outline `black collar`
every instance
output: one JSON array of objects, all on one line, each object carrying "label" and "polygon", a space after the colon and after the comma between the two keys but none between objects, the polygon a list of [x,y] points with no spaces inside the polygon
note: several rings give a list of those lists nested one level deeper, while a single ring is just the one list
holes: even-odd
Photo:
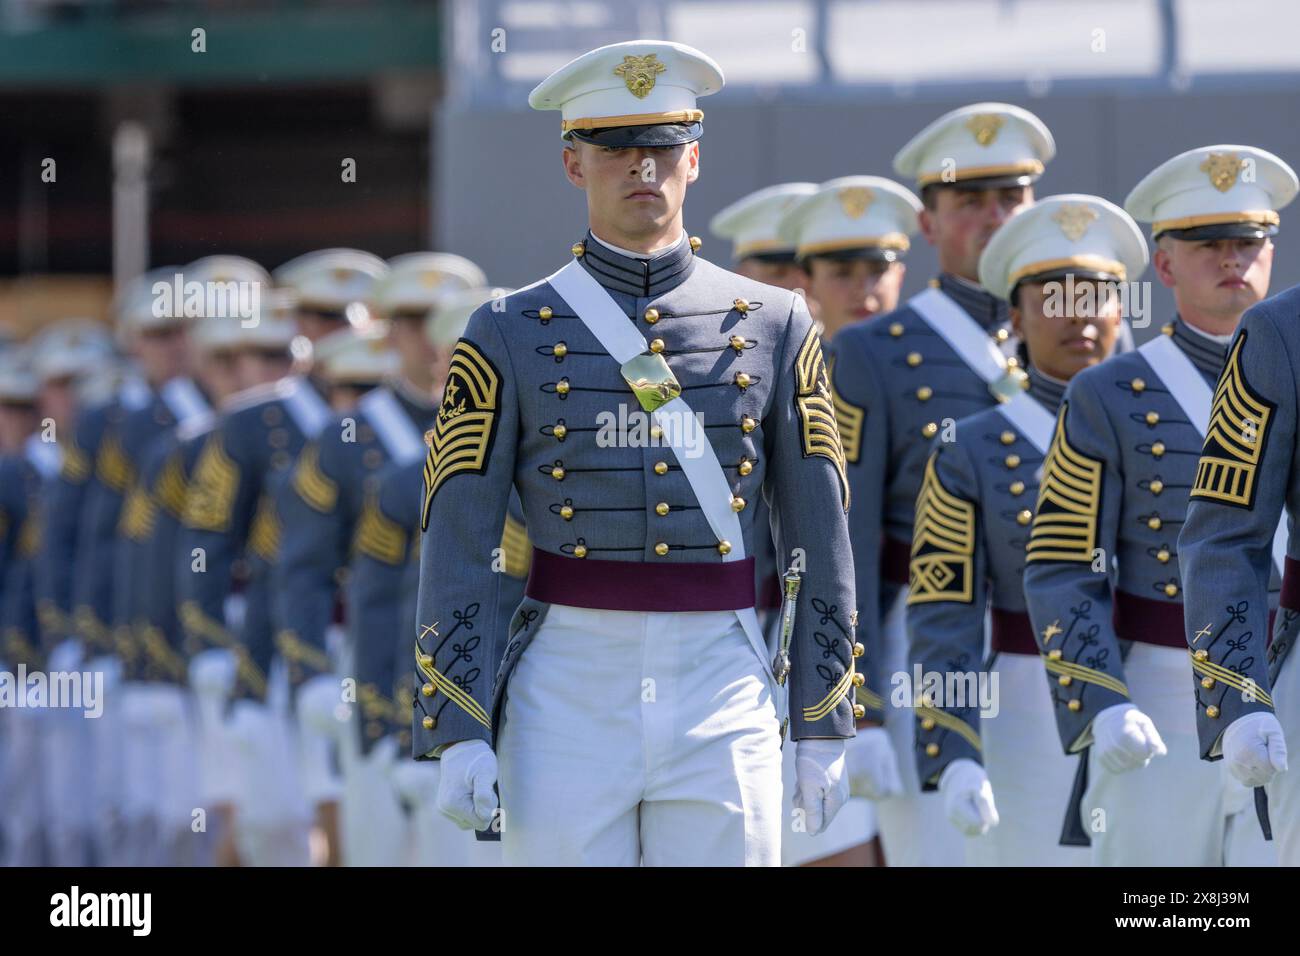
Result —
[{"label": "black collar", "polygon": [[962,307],[982,328],[991,331],[1006,323],[1009,318],[1009,308],[1006,302],[995,297],[983,289],[946,273],[940,273],[938,280],[939,288]]},{"label": "black collar", "polygon": [[579,260],[589,273],[606,289],[639,297],[654,298],[672,290],[689,276],[694,266],[694,253],[685,235],[673,246],[649,260],[624,255],[609,248],[593,237],[589,230],[584,241],[585,251]]},{"label": "black collar", "polygon": [[1217,343],[1191,329],[1177,314],[1172,324],[1173,328],[1172,337],[1175,345],[1205,374],[1217,380],[1226,360],[1228,345]]}]

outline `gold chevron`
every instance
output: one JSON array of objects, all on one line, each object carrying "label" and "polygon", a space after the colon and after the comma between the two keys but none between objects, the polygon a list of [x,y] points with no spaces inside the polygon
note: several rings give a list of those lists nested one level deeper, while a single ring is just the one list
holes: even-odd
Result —
[{"label": "gold chevron", "polygon": [[457,344],[452,357],[443,399],[430,440],[430,446],[424,469],[424,493],[420,527],[427,529],[433,497],[445,481],[459,473],[483,474],[487,467],[487,458],[498,420],[501,380],[495,366],[475,345],[462,338]]},{"label": "gold chevron", "polygon": [[175,453],[169,457],[155,484],[154,495],[157,502],[170,514],[178,520],[182,519],[185,507],[187,489],[180,453]]},{"label": "gold chevron", "polygon": [[227,531],[239,482],[239,469],[225,452],[221,435],[214,435],[207,440],[196,464],[193,483],[186,501],[185,523],[195,529],[219,532]]},{"label": "gold chevron", "polygon": [[74,441],[70,441],[63,449],[60,476],[71,484],[80,484],[88,478],[90,473],[90,463],[87,455]]},{"label": "gold chevron", "polygon": [[1253,508],[1256,472],[1262,456],[1274,406],[1250,388],[1241,365],[1241,356],[1248,333],[1242,330],[1233,346],[1217,385],[1208,430],[1191,497],[1220,501],[1238,507]]},{"label": "gold chevron", "polygon": [[96,475],[103,484],[119,493],[124,493],[133,478],[133,469],[123,450],[116,434],[110,432],[102,441],[96,463]]},{"label": "gold chevron", "polygon": [[319,462],[319,448],[314,442],[304,448],[300,455],[292,480],[293,488],[304,501],[315,510],[324,514],[331,514],[337,505],[338,495],[338,485],[321,470]]},{"label": "gold chevron", "polygon": [[500,545],[505,561],[504,569],[506,574],[518,579],[527,578],[531,564],[531,545],[524,525],[507,514]]},{"label": "gold chevron", "polygon": [[281,528],[272,497],[263,494],[249,529],[248,546],[250,552],[273,564],[278,554],[281,534]]},{"label": "gold chevron", "polygon": [[973,504],[954,495],[943,486],[936,469],[937,451],[927,461],[917,504],[910,564],[908,605],[944,601],[971,603],[973,599],[973,559],[975,540],[975,509]]},{"label": "gold chevron", "polygon": [[834,358],[826,365],[838,431],[840,436],[846,462],[855,464],[860,458],[862,432],[865,418],[865,410],[846,401],[834,388]]},{"label": "gold chevron", "polygon": [[400,565],[406,556],[406,530],[383,513],[375,496],[367,495],[360,518],[359,517],[353,545],[357,552],[389,565]]},{"label": "gold chevron", "polygon": [[1048,560],[1091,562],[1096,544],[1103,468],[1102,462],[1084,455],[1071,445],[1064,425],[1068,403],[1062,403],[1053,438],[1047,457],[1027,553],[1027,561]]},{"label": "gold chevron", "polygon": [[845,453],[837,424],[820,338],[815,328],[810,328],[796,358],[796,405],[802,424],[803,457],[822,456],[834,462],[841,485],[843,509],[847,512],[850,505],[850,492],[846,474]]},{"label": "gold chevron", "polygon": [[118,525],[118,531],[126,537],[138,543],[144,541],[152,535],[156,516],[156,508],[148,492],[139,484],[135,484],[131,488],[123,505]]}]

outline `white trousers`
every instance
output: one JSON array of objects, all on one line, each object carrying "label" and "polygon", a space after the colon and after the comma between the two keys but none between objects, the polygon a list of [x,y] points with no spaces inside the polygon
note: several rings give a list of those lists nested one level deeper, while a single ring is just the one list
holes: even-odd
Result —
[{"label": "white trousers", "polygon": [[[901,795],[876,802],[876,815],[887,866],[962,866],[965,861],[964,839],[948,820],[939,792],[921,792],[914,753],[915,713],[911,708],[893,708],[887,705],[885,726],[896,756],[904,789]],[[906,701],[913,701],[906,629],[906,588],[903,588],[886,618],[883,626],[885,673],[891,684],[879,690],[890,701],[894,691],[893,679],[897,676],[902,683]]]},{"label": "white trousers", "polygon": [[310,863],[309,836],[311,813],[302,795],[298,772],[295,732],[284,715],[275,711],[267,704],[242,700],[234,703],[230,720],[230,737],[238,768],[236,774],[240,787],[236,800],[234,827],[236,843],[241,859],[249,866],[304,866]]},{"label": "white trousers", "polygon": [[342,767],[342,793],[340,819],[342,862],[348,866],[398,866],[405,862],[411,843],[410,826],[391,778],[394,761],[405,755],[398,755],[396,738],[389,737],[379,740],[366,756],[360,753],[355,726],[347,726],[340,743],[340,756]]},{"label": "white trousers", "polygon": [[1090,752],[1089,784],[1080,809],[1082,823],[1092,840],[1092,864],[1104,866],[1276,866],[1277,852],[1273,843],[1265,842],[1258,824],[1251,792],[1231,778],[1222,761],[1211,763],[1200,759],[1189,656],[1185,650],[1135,642],[1124,664],[1126,681],[1134,705],[1153,721],[1169,752],[1142,768],[1118,774],[1106,772]]},{"label": "white trousers", "polygon": [[554,604],[512,673],[498,746],[503,859],[506,865],[778,865],[782,817],[781,761],[777,703],[764,665],[750,645],[734,612],[639,612],[592,610]]},{"label": "white trousers", "polygon": [[[0,767],[0,825],[3,829],[3,857],[0,861],[5,866],[45,866],[44,839],[48,826],[46,807],[48,795],[43,792],[41,766],[43,729],[51,713],[47,710],[24,707],[14,707],[0,712],[0,720],[4,721],[3,736],[4,757]],[[19,694],[27,693],[24,688],[16,688]]]},{"label": "white trousers", "polygon": [[1293,647],[1287,655],[1272,691],[1276,715],[1283,728],[1292,751],[1290,760],[1296,767],[1276,776],[1266,789],[1269,799],[1270,820],[1280,864],[1286,866],[1300,866],[1300,661],[1300,652]]},{"label": "white trousers", "polygon": [[991,670],[998,678],[997,715],[980,719],[983,762],[991,783],[1000,823],[982,837],[966,838],[966,863],[971,866],[1087,866],[1090,861],[1085,847],[1063,847],[1058,843],[1079,758],[1065,756],[1057,733],[1050,693],[1041,659],[1036,655],[1000,653]]},{"label": "white trousers", "polygon": [[[47,841],[51,866],[87,866],[90,862],[92,816],[86,813],[85,806],[94,804],[90,801],[90,725],[99,718],[89,719],[83,710],[68,708],[49,710],[42,733],[43,752],[41,765],[44,792],[49,795],[45,807],[48,823]],[[83,657],[78,642],[68,640],[57,646],[51,654],[47,666],[49,673],[82,671]]]},{"label": "white trousers", "polygon": [[120,866],[129,863],[129,842],[122,821],[123,783],[123,742],[124,736],[122,696],[119,692],[122,686],[120,661],[110,655],[92,658],[88,665],[89,671],[103,675],[102,715],[98,718],[88,721],[91,758],[89,770],[90,784],[88,798],[91,811],[95,857],[97,865]]}]

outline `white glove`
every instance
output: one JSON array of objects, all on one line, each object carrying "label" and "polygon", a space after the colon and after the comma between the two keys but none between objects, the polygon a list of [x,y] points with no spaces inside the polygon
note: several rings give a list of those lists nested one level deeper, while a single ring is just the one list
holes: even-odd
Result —
[{"label": "white glove", "polygon": [[1097,714],[1092,722],[1093,745],[1099,761],[1104,769],[1112,773],[1119,773],[1146,766],[1153,757],[1167,755],[1167,749],[1151,719],[1130,703],[1122,703],[1106,708]]},{"label": "white glove", "polygon": [[960,758],[950,762],[941,775],[938,785],[948,819],[967,837],[981,836],[1000,823],[990,782],[983,767],[969,758]]},{"label": "white glove", "polygon": [[341,685],[338,677],[332,674],[321,674],[307,680],[297,689],[295,706],[297,711],[299,730],[306,735],[314,734],[332,738],[338,734],[344,725],[337,715],[341,701]]},{"label": "white glove", "polygon": [[1231,723],[1222,735],[1222,754],[1231,774],[1246,787],[1264,786],[1275,774],[1287,770],[1287,749],[1282,727],[1274,714],[1266,712],[1253,712],[1239,718]]},{"label": "white glove", "polygon": [[437,806],[440,811],[463,829],[483,830],[491,824],[498,802],[494,787],[497,780],[497,759],[488,744],[481,740],[467,740],[452,745],[441,754],[441,772],[437,796]]},{"label": "white glove", "polygon": [[793,802],[795,808],[803,812],[808,836],[815,835],[827,828],[849,797],[849,787],[845,772],[845,741],[841,739],[810,739],[796,742],[796,790]]},{"label": "white glove", "polygon": [[846,766],[851,795],[874,800],[879,800],[903,794],[903,786],[895,754],[886,730],[881,727],[859,728],[856,736],[845,741]]}]

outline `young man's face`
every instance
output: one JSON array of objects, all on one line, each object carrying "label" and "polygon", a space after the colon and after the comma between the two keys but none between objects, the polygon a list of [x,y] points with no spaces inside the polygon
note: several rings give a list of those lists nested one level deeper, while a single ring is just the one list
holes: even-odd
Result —
[{"label": "young man's face", "polygon": [[238,361],[235,353],[227,349],[208,350],[197,363],[196,376],[209,396],[215,402],[219,403],[241,389],[238,374]]},{"label": "young man's face", "polygon": [[390,320],[388,335],[390,343],[401,358],[403,376],[412,382],[423,385],[430,383],[431,367],[436,357],[434,349],[424,331],[425,321],[423,316],[417,318],[402,316]]},{"label": "young man's face", "polygon": [[977,283],[979,257],[992,235],[1014,213],[1033,202],[1032,186],[1011,186],[997,189],[972,189],[936,188],[932,192],[933,205],[922,210],[919,217],[920,228],[928,242],[937,249],[940,269]]},{"label": "young man's face", "polygon": [[780,287],[789,290],[806,289],[809,281],[808,275],[800,264],[794,261],[771,261],[749,256],[737,264],[736,273],[759,282]]},{"label": "young man's face", "polygon": [[[1092,279],[1075,278],[1076,303],[1062,302],[1061,295],[1049,296],[1049,283],[1027,283],[1020,285],[1017,303],[1010,311],[1012,329],[1025,341],[1032,365],[1053,378],[1067,381],[1084,368],[1097,364],[1112,353],[1120,331],[1122,305],[1119,296],[1108,294],[1108,284]],[[1075,306],[1078,301],[1096,302],[1096,308],[1083,315]],[[1089,285],[1094,286],[1091,300],[1079,294]]]},{"label": "young man's face", "polygon": [[137,338],[135,350],[145,378],[154,385],[158,385],[178,376],[189,373],[190,365],[190,346],[187,328],[181,323],[171,323],[160,327],[140,332]]},{"label": "young man's face", "polygon": [[865,259],[840,260],[813,256],[808,260],[809,272],[808,295],[819,304],[818,316],[829,334],[846,325],[894,310],[899,302],[905,269],[901,262],[889,263]]},{"label": "young man's face", "polygon": [[1244,311],[1267,296],[1274,248],[1271,238],[1245,238],[1193,241],[1161,237],[1153,260],[1157,274],[1163,284],[1174,289],[1181,309],[1235,323]]},{"label": "young man's face", "polygon": [[25,441],[37,428],[39,424],[38,414],[35,406],[27,403],[16,403],[0,402],[0,453],[9,454],[20,452]]},{"label": "young man's face", "polygon": [[78,408],[77,381],[75,375],[45,380],[41,386],[39,400],[40,416],[54,420],[58,436],[71,438]]},{"label": "young man's face", "polygon": [[600,235],[619,246],[618,239],[635,240],[657,237],[679,219],[687,186],[698,178],[699,166],[698,142],[669,147],[613,149],[575,140],[562,154],[566,175],[570,182],[587,193],[590,222]]}]

